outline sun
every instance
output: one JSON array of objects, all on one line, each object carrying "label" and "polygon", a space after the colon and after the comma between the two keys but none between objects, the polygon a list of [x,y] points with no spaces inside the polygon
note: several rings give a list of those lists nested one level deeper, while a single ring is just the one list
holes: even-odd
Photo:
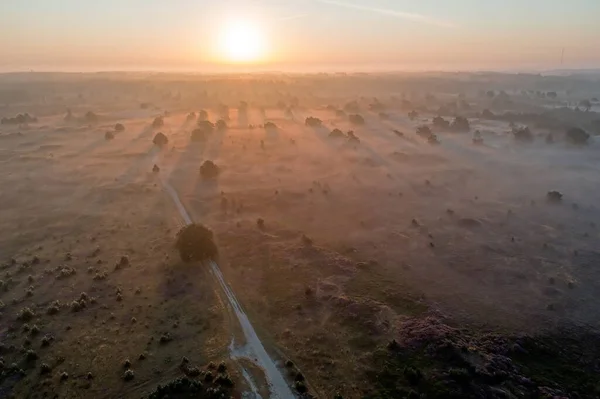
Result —
[{"label": "sun", "polygon": [[259,26],[251,21],[242,19],[236,19],[228,22],[222,28],[220,39],[220,48],[225,60],[236,63],[248,63],[260,61],[264,55],[265,49],[265,37]]}]

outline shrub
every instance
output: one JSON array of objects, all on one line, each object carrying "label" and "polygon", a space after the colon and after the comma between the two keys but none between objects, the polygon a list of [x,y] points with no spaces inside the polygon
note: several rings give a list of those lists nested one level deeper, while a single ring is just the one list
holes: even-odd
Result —
[{"label": "shrub", "polygon": [[169,332],[165,332],[167,333],[162,334],[159,340],[160,344],[165,344],[171,342],[173,339],[170,333]]},{"label": "shrub", "polygon": [[533,135],[528,127],[514,127],[512,132],[515,139],[520,142],[532,142],[534,138]]},{"label": "shrub", "polygon": [[153,174],[154,173],[158,173],[160,170],[160,169],[155,163],[152,169]]},{"label": "shrub", "polygon": [[135,375],[134,371],[130,369],[129,369],[124,372],[123,379],[125,381],[130,381],[134,379]]},{"label": "shrub", "polygon": [[424,126],[419,126],[416,131],[416,134],[421,137],[426,138],[430,137],[432,134],[432,133],[431,129],[427,126],[423,125]]},{"label": "shrub", "polygon": [[215,384],[225,387],[233,387],[234,383],[229,374],[219,374],[215,380]]},{"label": "shrub", "polygon": [[165,135],[161,132],[160,132],[156,134],[153,140],[153,144],[158,145],[156,146],[162,147],[168,144],[168,139],[166,135]]},{"label": "shrub", "polygon": [[84,116],[84,118],[85,122],[90,123],[95,123],[97,122],[99,118],[98,117],[94,112],[90,111],[88,111]]},{"label": "shrub", "polygon": [[568,129],[565,136],[568,143],[578,145],[583,145],[587,144],[590,136],[587,132],[580,128],[575,127]]},{"label": "shrub", "polygon": [[264,229],[265,227],[265,223],[264,219],[260,218],[258,218],[256,224],[257,222],[257,227],[260,229]]},{"label": "shrub", "polygon": [[55,300],[47,309],[47,314],[49,315],[53,315],[57,314],[60,310],[60,304],[58,300]]},{"label": "shrub", "polygon": [[332,138],[345,138],[346,136],[341,130],[336,128],[329,133],[329,137]]},{"label": "shrub", "polygon": [[313,117],[307,117],[305,120],[305,125],[311,127],[320,127],[322,126],[322,122],[319,118]]},{"label": "shrub", "polygon": [[278,128],[276,124],[272,122],[269,121],[264,124],[264,129],[267,130],[277,130]]},{"label": "shrub", "polygon": [[17,315],[17,319],[26,322],[31,320],[35,315],[35,314],[30,308],[26,307],[20,310]]},{"label": "shrub", "polygon": [[215,126],[217,131],[219,132],[223,132],[223,131],[227,130],[227,123],[223,120],[221,119],[217,121]]},{"label": "shrub", "polygon": [[200,110],[198,114],[198,120],[199,122],[203,121],[208,120],[208,112],[205,110]]},{"label": "shrub", "polygon": [[298,393],[303,394],[304,394],[308,391],[306,385],[303,381],[295,381],[294,383],[294,387]]},{"label": "shrub", "polygon": [[364,119],[361,115],[357,114],[352,114],[348,117],[350,123],[356,125],[363,125],[365,124],[365,120]]},{"label": "shrub", "polygon": [[48,364],[44,363],[40,366],[40,374],[49,374],[51,372],[51,368]]},{"label": "shrub", "polygon": [[220,172],[219,168],[214,162],[210,160],[207,160],[201,165],[200,170],[200,175],[205,179],[212,179],[216,178],[219,174]]},{"label": "shrub", "polygon": [[422,374],[420,370],[417,368],[411,367],[409,366],[404,369],[403,373],[406,379],[410,384],[414,386],[418,384],[422,378]]},{"label": "shrub", "polygon": [[413,110],[408,113],[408,116],[411,121],[412,120],[416,119],[419,115],[417,111]]},{"label": "shrub", "polygon": [[121,132],[125,130],[125,129],[124,125],[120,123],[116,123],[114,129],[117,132]]},{"label": "shrub", "polygon": [[34,351],[30,349],[26,351],[26,355],[25,356],[27,361],[33,361],[37,359],[38,357],[37,353]]},{"label": "shrub", "polygon": [[486,119],[494,119],[495,117],[495,115],[488,109],[484,109],[481,114],[481,118]]},{"label": "shrub", "polygon": [[153,128],[160,128],[164,126],[164,120],[162,116],[158,116],[153,120],[152,125]]},{"label": "shrub", "polygon": [[184,227],[177,233],[176,247],[180,254],[181,259],[185,262],[198,261],[213,259],[217,256],[218,250],[214,240],[213,232],[203,225],[194,223]]},{"label": "shrub", "polygon": [[476,130],[475,132],[472,140],[474,145],[479,145],[483,144],[483,139],[479,130]]},{"label": "shrub", "polygon": [[563,194],[558,191],[549,191],[546,197],[549,202],[554,203],[558,203],[562,201],[563,195]]},{"label": "shrub", "polygon": [[110,140],[114,139],[115,135],[114,132],[110,131],[106,131],[108,132],[105,132],[105,140]]},{"label": "shrub", "polygon": [[357,137],[353,131],[348,131],[347,134],[348,140],[351,142],[356,143],[360,143],[360,139]]},{"label": "shrub", "polygon": [[460,116],[456,116],[453,122],[451,123],[450,128],[455,131],[460,132],[466,132],[470,131],[470,124],[467,118]]},{"label": "shrub", "polygon": [[450,127],[450,123],[440,116],[437,116],[433,118],[432,123],[433,126],[440,129],[446,129]]}]

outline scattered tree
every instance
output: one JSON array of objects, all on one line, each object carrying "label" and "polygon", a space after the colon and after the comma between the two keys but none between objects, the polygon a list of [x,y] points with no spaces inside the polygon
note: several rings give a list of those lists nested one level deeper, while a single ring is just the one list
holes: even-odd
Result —
[{"label": "scattered tree", "polygon": [[153,140],[153,143],[158,146],[161,147],[162,147],[168,144],[168,139],[166,135],[165,135],[161,132],[160,132],[156,134]]},{"label": "scattered tree", "polygon": [[416,119],[419,115],[417,111],[413,110],[408,113],[408,116],[411,121]]},{"label": "scattered tree", "polygon": [[220,172],[219,168],[214,162],[210,160],[206,160],[201,166],[200,169],[200,173],[203,179],[212,179],[216,178],[219,174]]},{"label": "scattered tree", "polygon": [[329,133],[329,137],[332,138],[345,138],[346,136],[341,130],[336,128]]},{"label": "scattered tree", "polygon": [[159,128],[164,126],[164,120],[162,116],[158,116],[153,120],[152,125],[153,128]]},{"label": "scattered tree", "polygon": [[470,130],[470,125],[468,119],[464,117],[460,116],[456,116],[453,122],[451,123],[450,128],[455,131],[460,132],[469,132]]},{"label": "scattered tree", "polygon": [[365,124],[365,120],[364,119],[361,115],[357,114],[352,114],[348,116],[350,123],[354,125],[363,125]]},{"label": "scattered tree", "polygon": [[125,128],[123,124],[119,123],[117,123],[114,128],[115,132],[121,132],[125,130]]},{"label": "scattered tree", "polygon": [[530,130],[527,126],[523,127],[517,127],[515,126],[512,131],[514,137],[517,141],[524,142],[532,142],[534,139],[533,135]]},{"label": "scattered tree", "polygon": [[435,116],[432,121],[432,125],[436,128],[441,129],[447,129],[450,127],[450,123],[442,117],[440,116]]},{"label": "scattered tree", "polygon": [[566,139],[569,143],[577,145],[584,145],[588,142],[590,135],[586,131],[578,127],[574,127],[567,130],[566,135]]},{"label": "scattered tree", "polygon": [[178,232],[175,246],[179,253],[181,258],[184,262],[201,261],[213,259],[217,256],[218,250],[214,240],[213,232],[209,229],[201,224],[194,223],[184,227]]},{"label": "scattered tree", "polygon": [[319,118],[313,117],[307,117],[305,120],[305,124],[306,126],[315,127],[320,127],[322,126],[322,122]]}]

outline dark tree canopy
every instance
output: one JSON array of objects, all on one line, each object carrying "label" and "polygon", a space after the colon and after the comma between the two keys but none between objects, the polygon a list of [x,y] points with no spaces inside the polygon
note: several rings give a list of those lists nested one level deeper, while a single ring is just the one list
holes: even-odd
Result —
[{"label": "dark tree canopy", "polygon": [[318,127],[322,126],[322,122],[319,118],[313,117],[307,117],[305,120],[305,125],[307,126],[314,127]]},{"label": "dark tree canopy", "polygon": [[166,135],[165,135],[161,132],[160,132],[156,134],[153,140],[153,143],[156,145],[161,147],[167,145],[168,143],[168,139]]},{"label": "dark tree canopy", "polygon": [[533,135],[530,130],[529,127],[514,127],[512,132],[516,140],[522,142],[532,142],[534,139]]},{"label": "dark tree canopy", "polygon": [[336,128],[329,133],[329,137],[332,138],[345,138],[346,136],[341,130]]},{"label": "dark tree canopy", "polygon": [[125,130],[125,128],[123,124],[119,123],[118,123],[116,124],[115,125],[114,130],[117,132],[121,132]]},{"label": "dark tree canopy", "polygon": [[590,136],[586,131],[578,127],[574,127],[567,130],[566,135],[566,139],[569,143],[577,145],[584,145],[588,143]]},{"label": "dark tree canopy", "polygon": [[470,130],[470,124],[467,118],[460,116],[456,116],[454,120],[451,124],[450,126],[452,130],[459,132],[469,132]]},{"label": "dark tree canopy", "polygon": [[357,114],[352,114],[348,116],[350,123],[356,125],[363,125],[365,124],[365,120],[364,119],[361,115]]},{"label": "dark tree canopy", "polygon": [[187,262],[211,260],[214,260],[218,254],[218,250],[214,240],[213,232],[206,227],[200,224],[191,224],[184,227],[178,232],[175,246],[179,252],[182,261]]},{"label": "dark tree canopy", "polygon": [[213,161],[209,160],[207,160],[202,164],[200,168],[200,172],[201,176],[205,179],[213,179],[217,177],[219,175],[220,171],[218,167]]},{"label": "dark tree canopy", "polygon": [[277,130],[278,128],[278,126],[274,123],[270,121],[269,121],[264,124],[264,129],[267,130]]},{"label": "dark tree canopy", "polygon": [[432,121],[432,125],[436,128],[441,129],[446,129],[450,127],[450,123],[442,117],[440,116],[435,116]]}]

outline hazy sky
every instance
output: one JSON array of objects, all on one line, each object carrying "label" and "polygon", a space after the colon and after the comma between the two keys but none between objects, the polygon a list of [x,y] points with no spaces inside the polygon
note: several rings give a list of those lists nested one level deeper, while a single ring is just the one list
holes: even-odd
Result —
[{"label": "hazy sky", "polygon": [[255,22],[267,39],[267,51],[260,69],[286,68],[385,69],[499,69],[560,68],[561,51],[564,46],[564,68],[585,68],[600,67],[600,0],[292,0],[100,0],[0,0],[0,70],[94,70],[145,69],[194,70],[218,69],[225,60],[216,56],[218,49],[217,31],[231,17]]}]

